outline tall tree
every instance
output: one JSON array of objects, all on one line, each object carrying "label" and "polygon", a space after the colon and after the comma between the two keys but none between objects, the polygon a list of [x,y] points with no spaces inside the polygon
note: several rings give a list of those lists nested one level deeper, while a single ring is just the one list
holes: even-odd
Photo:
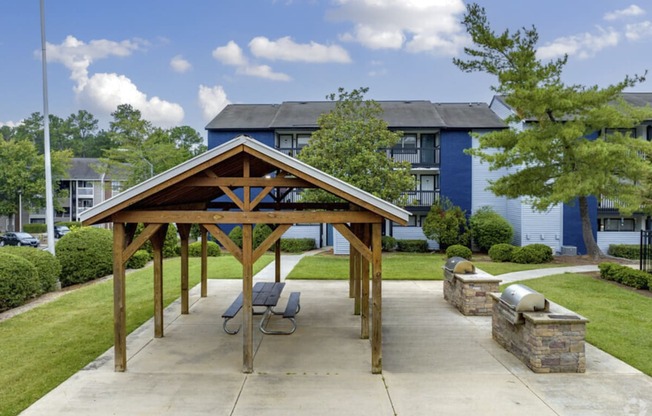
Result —
[{"label": "tall tree", "polygon": [[622,81],[604,88],[596,86],[568,85],[562,82],[562,72],[567,62],[567,56],[547,62],[537,59],[536,52],[538,33],[535,27],[523,28],[511,34],[508,29],[497,35],[491,28],[484,9],[476,4],[469,4],[463,22],[475,46],[464,49],[469,60],[455,59],[453,63],[466,72],[484,72],[497,77],[498,85],[491,88],[503,97],[515,112],[507,121],[511,124],[529,122],[526,129],[511,128],[479,136],[479,147],[467,152],[490,164],[491,169],[506,169],[508,173],[488,185],[494,194],[512,198],[527,197],[535,209],[544,211],[559,203],[579,204],[583,238],[588,254],[597,259],[602,255],[593,235],[593,226],[590,220],[588,198],[592,196],[607,198],[614,201],[622,212],[632,212],[641,208],[650,192],[652,144],[621,133],[605,134],[608,128],[630,128],[651,117],[650,109],[632,108],[619,97],[622,91],[643,81],[641,76],[625,77]]},{"label": "tall tree", "polygon": [[101,152],[97,145],[99,144],[97,140],[98,124],[98,120],[89,112],[85,110],[80,110],[76,113],[71,114],[66,120],[66,122],[71,142],[70,146],[77,157],[97,157],[101,155]]},{"label": "tall tree", "polygon": [[[404,192],[413,188],[413,180],[409,172],[410,166],[408,162],[398,162],[391,159],[381,150],[391,148],[401,140],[403,133],[390,131],[386,122],[381,118],[383,111],[379,104],[372,100],[363,100],[368,88],[353,89],[350,93],[339,87],[338,94],[329,94],[326,98],[336,103],[333,111],[321,115],[317,121],[320,128],[311,137],[307,146],[303,148],[299,154],[299,159],[319,169],[385,200],[399,204],[404,203]],[[302,195],[305,201],[337,201],[333,195],[314,190],[306,190]]]}]

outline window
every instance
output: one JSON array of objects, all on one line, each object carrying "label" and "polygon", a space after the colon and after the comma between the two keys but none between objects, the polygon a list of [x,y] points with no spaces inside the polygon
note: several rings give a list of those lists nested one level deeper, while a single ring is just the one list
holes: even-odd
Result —
[{"label": "window", "polygon": [[412,154],[416,154],[417,150],[417,134],[407,134],[393,147],[394,153]]},{"label": "window", "polygon": [[307,145],[311,136],[310,134],[297,134],[297,140],[296,138],[297,145],[296,147],[300,150]]},{"label": "window", "polygon": [[599,231],[622,231],[624,232],[629,231],[636,231],[635,220],[632,218],[602,218],[598,220]]}]

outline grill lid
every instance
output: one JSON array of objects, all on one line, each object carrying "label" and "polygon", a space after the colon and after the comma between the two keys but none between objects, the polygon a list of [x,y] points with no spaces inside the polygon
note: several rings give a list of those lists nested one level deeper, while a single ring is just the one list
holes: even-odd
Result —
[{"label": "grill lid", "polygon": [[514,284],[507,287],[502,293],[499,299],[517,312],[528,312],[545,309],[545,298],[542,294],[522,284]]},{"label": "grill lid", "polygon": [[444,266],[444,269],[452,273],[459,273],[470,274],[475,273],[475,267],[472,262],[462,257],[452,257],[447,260]]}]

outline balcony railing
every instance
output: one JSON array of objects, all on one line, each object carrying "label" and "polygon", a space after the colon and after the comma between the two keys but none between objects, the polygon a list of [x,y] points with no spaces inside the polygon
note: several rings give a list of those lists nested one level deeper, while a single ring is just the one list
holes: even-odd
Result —
[{"label": "balcony railing", "polygon": [[439,197],[439,191],[414,190],[406,192],[407,200],[406,207],[430,207]]},{"label": "balcony railing", "polygon": [[[440,165],[440,147],[417,147],[412,149],[400,149],[396,148],[382,149],[382,151],[386,153],[387,157],[392,158],[396,161],[407,161],[414,167],[432,167]],[[302,148],[293,148],[281,147],[275,149],[289,156],[296,157]]]}]

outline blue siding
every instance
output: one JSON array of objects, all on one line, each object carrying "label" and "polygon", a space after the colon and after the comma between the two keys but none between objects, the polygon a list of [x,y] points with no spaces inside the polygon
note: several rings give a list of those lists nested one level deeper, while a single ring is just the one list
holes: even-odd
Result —
[{"label": "blue siding", "polygon": [[[563,209],[563,245],[577,246],[577,253],[582,255],[587,254],[586,247],[583,240],[581,220],[579,210],[579,205],[576,201],[573,205],[564,204]],[[593,197],[589,197],[588,200],[590,220],[592,225],[593,234],[597,243],[597,198]]]},{"label": "blue siding", "polygon": [[207,136],[208,149],[211,149],[229,141],[230,140],[241,135],[246,135],[272,148],[275,148],[274,139],[274,132],[269,130],[263,131],[213,131],[209,130]]},{"label": "blue siding", "polygon": [[450,199],[455,205],[459,206],[470,215],[472,208],[472,157],[464,153],[464,150],[472,147],[472,140],[468,131],[442,131],[441,137],[440,191],[441,189],[441,195]]}]

